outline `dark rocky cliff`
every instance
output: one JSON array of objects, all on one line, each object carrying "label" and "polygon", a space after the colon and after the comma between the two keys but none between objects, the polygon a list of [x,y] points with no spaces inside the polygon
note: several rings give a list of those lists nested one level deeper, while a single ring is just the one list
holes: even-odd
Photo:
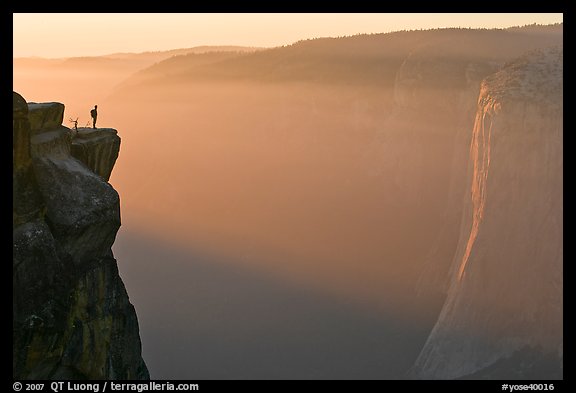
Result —
[{"label": "dark rocky cliff", "polygon": [[142,357],[137,317],[120,276],[111,248],[120,225],[119,195],[107,181],[119,153],[120,139],[114,129],[81,130],[76,134],[61,125],[65,106],[59,103],[28,104],[19,94],[14,93],[13,108],[13,378],[18,379],[149,379],[149,374]]}]

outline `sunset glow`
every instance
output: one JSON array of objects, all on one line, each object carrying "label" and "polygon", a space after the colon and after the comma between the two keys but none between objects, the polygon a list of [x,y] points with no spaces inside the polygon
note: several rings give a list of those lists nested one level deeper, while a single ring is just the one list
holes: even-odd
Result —
[{"label": "sunset glow", "polygon": [[193,13],[188,14],[152,13],[118,14],[83,13],[45,14],[13,14],[14,57],[36,56],[52,58],[62,57],[103,55],[118,52],[138,52],[164,50],[205,45],[235,45],[269,47],[287,45],[303,39],[344,36],[365,33],[382,33],[401,30],[453,27],[502,28],[536,23],[546,24],[563,22],[563,14],[545,13],[541,14],[519,13],[456,14],[380,13],[307,13],[273,13],[241,14],[229,13],[203,14]]},{"label": "sunset glow", "polygon": [[563,14],[246,13],[13,14],[13,380],[109,379],[276,380],[526,379],[559,380],[563,373]]}]

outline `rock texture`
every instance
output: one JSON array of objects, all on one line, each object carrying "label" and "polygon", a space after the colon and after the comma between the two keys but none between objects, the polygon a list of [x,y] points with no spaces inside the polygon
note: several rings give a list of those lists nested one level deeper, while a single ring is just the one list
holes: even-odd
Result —
[{"label": "rock texture", "polygon": [[434,300],[440,308],[448,289],[448,272],[458,237],[462,212],[462,202],[466,188],[468,153],[477,100],[482,80],[497,70],[498,64],[487,57],[477,55],[472,49],[472,41],[435,40],[419,44],[402,62],[395,75],[394,92],[394,107],[390,115],[381,126],[382,131],[366,161],[368,170],[377,171],[375,181],[382,182],[391,203],[403,202],[396,210],[405,213],[405,219],[398,219],[398,228],[405,223],[413,223],[414,231],[421,231],[422,236],[414,235],[419,246],[426,247],[428,255],[415,267],[419,299]]},{"label": "rock texture", "polygon": [[117,134],[116,130],[108,128],[100,128],[96,129],[88,128],[79,128],[72,142],[71,151],[73,156],[83,162],[86,166],[105,180],[108,181],[118,155],[120,143],[120,139]]},{"label": "rock texture", "polygon": [[432,230],[435,234],[435,240],[426,257],[417,288],[423,299],[439,293],[446,294],[450,286],[449,271],[460,233],[465,193],[471,175],[468,171],[469,151],[481,81],[502,68],[505,63],[531,50],[562,44],[562,35],[536,34],[529,41],[511,32],[500,34],[496,32],[470,30],[422,41],[415,45],[396,73],[394,92],[396,107],[394,114],[385,128],[395,130],[396,136],[390,132],[379,155],[389,162],[393,160],[395,168],[389,176],[394,177],[398,189],[405,188],[401,200],[420,198],[418,205],[426,206],[426,210],[443,211],[441,221]]},{"label": "rock texture", "polygon": [[[118,153],[120,140],[115,130],[103,130],[95,135],[82,135],[78,143],[74,143],[72,131],[61,125],[64,105],[56,103],[27,105],[21,96],[14,92],[13,117],[13,183],[13,378],[18,379],[148,379],[149,375],[142,357],[137,318],[119,274],[111,249],[120,223],[119,195],[107,181]],[[73,156],[74,144],[81,146],[77,159]]]},{"label": "rock texture", "polygon": [[562,378],[563,336],[563,274],[563,144],[563,50],[555,47],[526,54],[484,80],[482,84],[470,148],[470,167],[471,177],[459,241],[452,269],[452,283],[442,312],[415,365],[414,376],[425,379],[494,378],[504,375],[509,379]]},{"label": "rock texture", "polygon": [[60,128],[63,120],[64,110],[64,106],[62,103],[52,102],[47,103],[28,103],[28,118],[30,122],[30,127],[32,131],[53,129],[56,128]]},{"label": "rock texture", "polygon": [[36,176],[33,169],[32,162],[30,139],[30,123],[28,117],[28,106],[25,100],[19,94],[14,94],[13,99],[13,226],[14,228],[26,222],[42,217],[44,205],[37,186],[36,180]]}]

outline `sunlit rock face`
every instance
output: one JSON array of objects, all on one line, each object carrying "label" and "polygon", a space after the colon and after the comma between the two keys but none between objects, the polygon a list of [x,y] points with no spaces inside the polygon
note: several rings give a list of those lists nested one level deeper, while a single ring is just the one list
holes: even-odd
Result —
[{"label": "sunlit rock face", "polygon": [[563,177],[563,49],[554,47],[549,49],[532,52],[508,64],[500,71],[486,78],[482,83],[470,147],[470,180],[460,237],[452,270],[451,284],[446,302],[435,326],[414,367],[414,377],[427,379],[484,378],[562,378],[563,318]]},{"label": "sunlit rock face", "polygon": [[13,115],[13,332],[13,378],[18,379],[148,379],[149,375],[142,357],[137,318],[119,274],[111,249],[120,224],[119,195],[107,181],[117,156],[120,142],[115,130],[102,130],[96,135],[82,135],[76,144],[83,146],[77,160],[71,153],[75,133],[61,125],[64,106],[58,103],[29,104],[19,95],[14,92]]},{"label": "sunlit rock face", "polygon": [[485,56],[478,56],[462,42],[446,39],[425,42],[415,47],[402,62],[395,75],[394,94],[394,109],[383,125],[376,153],[370,157],[370,165],[373,171],[379,170],[392,201],[402,201],[405,206],[397,210],[411,212],[417,216],[419,227],[429,226],[426,232],[435,234],[426,258],[422,262],[417,290],[422,297],[445,296],[449,281],[447,275],[458,237],[462,212],[462,202],[466,188],[467,168],[471,130],[474,124],[475,109],[482,79],[496,71],[497,64]]}]

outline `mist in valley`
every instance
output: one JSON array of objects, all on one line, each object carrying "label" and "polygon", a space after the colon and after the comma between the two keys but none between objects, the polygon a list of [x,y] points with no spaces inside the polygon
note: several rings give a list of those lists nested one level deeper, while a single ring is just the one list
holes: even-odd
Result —
[{"label": "mist in valley", "polygon": [[98,126],[116,128],[123,142],[110,181],[120,195],[122,225],[112,250],[138,316],[145,360],[154,379],[405,379],[437,319],[446,296],[450,267],[459,238],[462,211],[470,174],[468,158],[480,81],[523,52],[561,41],[561,28],[538,32],[437,30],[302,41],[286,48],[224,48],[143,58],[65,60],[14,62],[14,89],[31,102],[57,101],[66,104],[65,120],[79,118],[79,127],[88,122],[90,108],[98,104]]},{"label": "mist in valley", "polygon": [[[363,340],[381,340],[381,333],[369,322],[371,318],[382,319],[383,328],[405,320],[391,332],[390,337],[401,337],[408,346],[422,341],[428,332],[419,321],[429,328],[442,298],[414,300],[419,267],[432,242],[441,214],[440,207],[425,204],[423,195],[411,195],[396,178],[372,165],[378,158],[379,128],[392,108],[385,105],[388,97],[375,87],[319,86],[301,82],[261,86],[242,83],[212,84],[169,93],[159,99],[121,98],[128,106],[112,105],[109,111],[116,128],[135,130],[133,134],[122,133],[124,145],[112,180],[122,197],[123,228],[114,247],[116,258],[133,262],[134,276],[146,266],[151,266],[155,284],[144,287],[171,303],[175,297],[166,295],[178,287],[185,312],[174,312],[183,319],[165,318],[164,324],[201,327],[206,319],[221,327],[214,331],[211,356],[224,360],[236,356],[246,360],[231,363],[230,377],[321,377],[380,378],[380,361],[391,358]],[[156,239],[156,251],[164,248],[170,257],[152,258],[141,250],[137,259],[126,243],[135,236]],[[160,283],[154,270],[171,270],[176,258],[189,261],[175,270],[184,283],[176,284],[173,278]],[[207,258],[206,265],[221,272],[213,277],[197,278],[193,266]],[[220,288],[211,301],[197,289],[197,285]],[[200,308],[217,315],[199,316],[195,311],[199,297],[205,305]],[[268,346],[251,337],[258,332],[270,340]],[[240,278],[219,283],[231,269]],[[349,353],[335,364],[332,351]],[[364,310],[366,320],[354,321],[356,310]],[[192,329],[186,335],[206,338],[206,334]],[[171,101],[171,95],[186,94],[187,100]],[[403,363],[406,368],[415,354],[417,345]],[[236,337],[228,346],[219,342],[229,336]],[[289,360],[273,361],[278,351]],[[359,347],[348,348],[354,340],[360,340]],[[183,350],[180,340],[175,340],[176,349]],[[221,370],[208,376],[224,377]],[[408,334],[416,325],[419,335]],[[440,192],[443,179],[439,179],[436,192]],[[361,327],[371,330],[370,334],[361,333]],[[242,330],[240,320],[250,324]],[[242,318],[226,321],[239,313]],[[430,137],[430,146],[439,145]],[[276,286],[287,287],[284,294]],[[238,328],[249,337],[239,336]],[[123,162],[131,165],[121,169]]]}]

